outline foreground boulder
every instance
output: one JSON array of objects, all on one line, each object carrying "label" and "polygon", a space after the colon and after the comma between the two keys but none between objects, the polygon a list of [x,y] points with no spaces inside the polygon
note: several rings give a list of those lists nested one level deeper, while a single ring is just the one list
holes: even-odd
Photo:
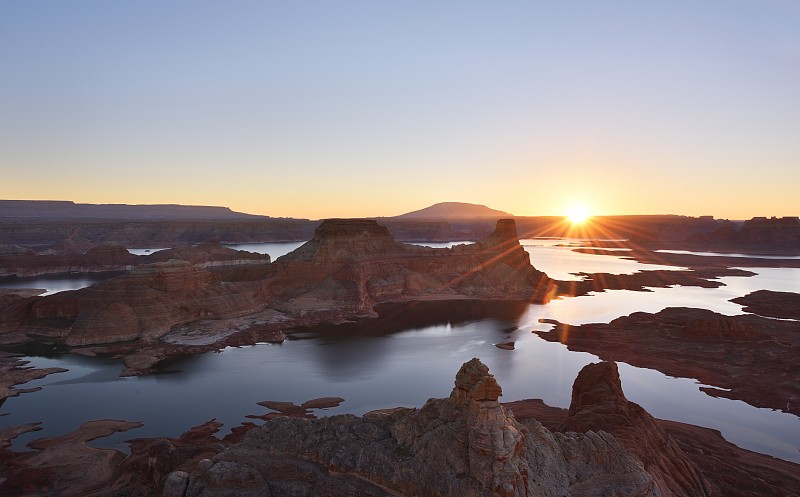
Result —
[{"label": "foreground boulder", "polygon": [[[661,496],[655,481],[636,458],[606,432],[570,433],[552,433],[534,419],[519,424],[508,410],[497,402],[502,391],[484,364],[474,358],[463,366],[456,377],[455,386],[449,398],[429,400],[422,408],[369,413],[362,417],[343,415],[314,420],[287,418],[276,419],[249,431],[241,441],[211,459],[202,462],[188,475],[175,474],[169,477],[171,495],[187,497],[237,495],[311,496],[315,487],[307,479],[303,484],[285,482],[287,471],[308,475],[310,462],[316,464],[318,474],[338,476],[356,476],[372,487],[365,495],[469,496]],[[326,496],[352,495],[349,489],[326,485]],[[175,491],[185,487],[185,494]]]}]

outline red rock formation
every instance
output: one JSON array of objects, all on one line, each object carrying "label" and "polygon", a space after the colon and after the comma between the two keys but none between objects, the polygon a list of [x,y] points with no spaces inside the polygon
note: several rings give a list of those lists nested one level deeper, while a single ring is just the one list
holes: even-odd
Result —
[{"label": "red rock formation", "polygon": [[0,406],[6,398],[18,396],[23,393],[29,393],[41,389],[41,387],[37,387],[30,389],[19,389],[15,387],[33,380],[42,378],[55,373],[65,372],[68,370],[61,368],[43,368],[25,367],[30,361],[22,359],[20,354],[16,354],[0,351]]},{"label": "red rock formation", "polygon": [[141,423],[113,420],[87,421],[76,431],[62,436],[35,440],[27,445],[35,451],[19,454],[11,459],[9,466],[0,466],[0,491],[3,495],[46,496],[56,495],[63,496],[76,496],[103,495],[108,483],[114,480],[119,472],[119,465],[126,456],[116,450],[95,448],[88,444],[91,440],[140,427]]},{"label": "red rock formation", "polygon": [[[800,465],[740,448],[724,439],[719,431],[678,422],[657,419],[656,424],[667,433],[690,459],[703,476],[715,489],[716,495],[727,497],[783,497],[800,495]],[[528,399],[503,404],[511,409],[518,420],[536,419],[549,429],[556,431],[567,420],[568,410],[548,406],[538,399]]]},{"label": "red rock formation", "polygon": [[[161,495],[172,497],[217,497],[235,495],[270,495],[274,497],[350,496],[385,497],[400,495],[438,496],[625,496],[710,495],[694,464],[702,470],[723,497],[784,497],[800,493],[797,465],[740,449],[724,441],[716,431],[652,418],[644,411],[624,398],[613,363],[587,365],[575,381],[571,411],[550,407],[538,400],[509,403],[514,412],[496,402],[503,392],[484,364],[473,358],[460,369],[449,399],[432,399],[421,409],[398,408],[357,417],[349,415],[313,420],[280,418],[259,427],[246,423],[224,438],[215,436],[222,424],[213,420],[195,427],[177,438],[132,439],[130,456],[123,460],[122,454],[86,447],[86,440],[137,425],[131,422],[88,422],[78,432],[29,444],[38,452],[13,453],[3,449],[10,438],[38,428],[35,424],[0,430],[0,493],[14,495],[110,496]],[[309,400],[304,406],[334,405],[340,398]],[[554,432],[562,423],[566,429],[588,430],[585,434],[550,432],[537,419]]]},{"label": "red rock formation", "polygon": [[158,262],[166,262],[173,259],[186,261],[198,267],[250,264],[265,264],[270,262],[270,257],[266,255],[231,249],[214,242],[209,242],[194,246],[181,246],[153,253],[147,256],[137,256],[130,253],[124,246],[112,244],[91,245],[86,251],[67,250],[52,254],[38,255],[34,253],[5,255],[0,255],[0,276],[9,276],[28,277],[49,274],[109,272],[127,271],[137,266]]},{"label": "red rock formation", "polygon": [[661,495],[681,497],[708,496],[712,495],[711,487],[697,470],[688,457],[669,436],[658,425],[653,417],[637,404],[629,401],[624,396],[616,364],[610,361],[586,365],[580,372],[573,385],[572,398],[567,418],[560,431],[583,433],[602,430],[609,433],[641,461],[645,468],[655,481]]},{"label": "red rock formation", "polygon": [[[177,496],[207,497],[227,495],[232,489],[253,492],[252,482],[265,482],[258,489],[268,486],[273,496],[312,495],[272,483],[276,477],[274,462],[279,457],[284,467],[315,461],[323,474],[353,475],[391,495],[486,497],[518,497],[534,495],[553,497],[566,495],[597,496],[656,496],[653,481],[637,462],[608,434],[553,434],[534,421],[521,425],[497,400],[502,391],[486,366],[474,359],[463,365],[458,373],[450,398],[429,400],[422,409],[398,409],[368,414],[361,418],[350,415],[335,416],[316,420],[280,418],[248,431],[242,440],[186,475],[175,475],[174,487],[181,488],[180,480],[184,482],[185,493],[170,494]],[[253,475],[245,486],[235,474]],[[331,487],[325,495],[340,496],[339,488]]]},{"label": "red rock formation", "polygon": [[731,299],[731,302],[737,303],[744,306],[743,311],[765,316],[786,319],[791,319],[800,320],[800,294],[789,292],[780,292],[765,290],[758,290],[742,297]]},{"label": "red rock formation", "polygon": [[554,287],[549,277],[531,267],[529,256],[519,244],[513,220],[500,220],[496,231],[487,238],[472,245],[462,245],[447,249],[434,249],[397,243],[385,228],[370,220],[326,220],[318,227],[313,239],[293,252],[275,261],[282,266],[276,277],[265,282],[265,290],[271,296],[284,299],[304,296],[311,299],[349,302],[353,307],[368,310],[377,303],[392,300],[422,298],[439,295],[533,300],[542,301],[548,299]]},{"label": "red rock formation", "polygon": [[576,326],[558,323],[552,331],[533,331],[547,341],[559,341],[572,350],[590,352],[604,360],[623,361],[634,366],[659,370],[669,376],[691,378],[719,388],[700,388],[710,395],[742,400],[756,407],[768,407],[800,415],[800,371],[797,367],[797,358],[800,354],[800,323],[765,318],[753,315],[725,316],[705,309],[667,308],[655,314],[640,312],[616,319],[607,324],[591,324]]},{"label": "red rock formation", "polygon": [[[140,340],[152,349],[159,339],[182,347],[179,353],[208,350],[209,346],[231,336],[280,335],[281,328],[347,320],[355,316],[374,315],[375,304],[391,301],[438,299],[486,299],[532,301],[546,301],[556,289],[549,277],[531,267],[529,256],[519,244],[513,220],[499,220],[495,233],[472,245],[462,245],[444,250],[397,243],[385,228],[370,220],[326,220],[318,227],[312,240],[272,264],[263,264],[269,257],[233,251],[214,244],[161,251],[146,257],[147,261],[179,257],[189,262],[171,261],[141,266],[123,275],[83,289],[37,298],[24,299],[9,297],[9,306],[0,310],[0,342],[21,343],[36,338],[62,341],[71,347]],[[146,368],[168,355],[162,351],[136,350],[126,363],[135,369],[137,364]],[[250,261],[255,263],[209,272],[200,268],[219,263],[230,265]],[[123,256],[119,248],[100,249],[109,259]]]},{"label": "red rock formation", "polygon": [[249,314],[262,309],[263,305],[244,293],[230,292],[227,287],[214,281],[211,274],[182,261],[172,261],[140,267],[125,275],[110,279],[90,287],[27,300],[17,305],[26,306],[26,325],[22,325],[22,331],[61,339],[70,346],[119,342],[139,339],[151,341],[169,332],[173,325],[201,319],[223,319]]}]

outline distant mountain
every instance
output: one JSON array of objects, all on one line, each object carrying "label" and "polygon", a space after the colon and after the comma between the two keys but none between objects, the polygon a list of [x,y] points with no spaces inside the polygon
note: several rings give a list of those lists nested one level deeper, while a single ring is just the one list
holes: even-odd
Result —
[{"label": "distant mountain", "polygon": [[236,212],[226,207],[204,206],[191,206],[170,204],[156,205],[96,204],[78,204],[71,201],[6,200],[0,200],[0,220],[31,219],[70,220],[133,220],[137,221],[164,220],[221,220],[266,219],[266,217]]},{"label": "distant mountain", "polygon": [[513,217],[513,215],[503,211],[492,209],[484,205],[456,202],[443,202],[432,205],[426,208],[400,215],[393,218],[409,220],[411,219],[430,220],[471,219],[477,219],[492,218],[492,219]]}]

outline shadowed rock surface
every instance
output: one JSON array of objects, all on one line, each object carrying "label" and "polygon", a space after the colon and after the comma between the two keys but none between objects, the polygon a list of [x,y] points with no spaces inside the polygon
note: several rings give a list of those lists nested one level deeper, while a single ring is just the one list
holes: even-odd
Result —
[{"label": "shadowed rock surface", "polygon": [[266,264],[271,261],[268,255],[232,249],[214,242],[207,242],[196,246],[184,245],[142,256],[131,254],[124,246],[116,244],[92,244],[84,250],[73,249],[71,245],[62,252],[54,252],[56,249],[46,249],[43,256],[34,253],[24,254],[0,255],[0,276],[30,277],[44,275],[127,271],[139,266],[160,262],[166,262],[173,259],[188,262],[197,267],[209,267],[248,264]]},{"label": "shadowed rock surface", "polygon": [[[293,495],[311,495],[287,493],[271,484],[272,461],[312,461],[335,474],[357,475],[379,488],[387,488],[396,495],[441,496],[447,495],[474,496],[657,495],[654,482],[638,462],[607,433],[568,434],[552,433],[533,420],[520,424],[497,400],[502,391],[481,361],[474,359],[464,365],[457,375],[454,388],[449,398],[429,400],[421,409],[398,409],[383,413],[370,413],[362,417],[343,415],[315,420],[280,418],[248,431],[241,442],[232,446],[189,474],[186,496],[220,496],[241,485],[240,480],[225,475],[242,474],[253,475],[243,489],[253,493],[252,483],[260,474],[264,482],[262,495]],[[335,491],[327,495],[345,495]]]},{"label": "shadowed rock surface", "polygon": [[85,496],[102,490],[120,474],[120,464],[125,459],[125,455],[113,449],[100,449],[87,445],[91,440],[140,427],[141,423],[114,420],[86,421],[77,431],[60,436],[35,440],[27,445],[34,451],[20,454],[14,457],[6,453],[0,453],[2,463],[0,491],[3,495],[50,496],[60,495]]},{"label": "shadowed rock surface", "polygon": [[744,306],[743,311],[765,316],[786,319],[800,320],[800,294],[789,292],[781,292],[765,290],[760,290],[750,293],[742,297],[731,299],[731,302],[737,303]]},{"label": "shadowed rock surface", "polygon": [[[0,316],[0,324],[17,316],[17,327],[27,335],[57,339],[69,346],[110,343],[140,339],[147,341],[156,339],[169,332],[173,325],[200,319],[235,317],[256,312],[264,307],[245,294],[229,291],[226,286],[215,282],[211,274],[184,261],[173,260],[140,267],[124,275],[104,281],[91,287],[19,301],[15,307],[5,308],[5,314]],[[14,332],[13,321],[7,325]]]},{"label": "shadowed rock surface", "polygon": [[[674,421],[656,419],[656,424],[680,447],[711,486],[716,495],[727,497],[784,497],[800,495],[800,465],[755,452],[740,448],[724,439],[719,431]],[[558,431],[567,420],[569,410],[548,406],[539,399],[527,399],[503,404],[514,412],[515,417],[519,420],[534,418],[553,431]]]},{"label": "shadowed rock surface", "polygon": [[55,373],[65,372],[68,370],[61,368],[37,368],[26,366],[30,361],[21,358],[22,354],[16,354],[3,351],[0,351],[0,406],[7,398],[17,396],[23,393],[29,393],[42,389],[40,387],[21,389],[15,387],[33,380],[42,378]]},{"label": "shadowed rock surface", "polygon": [[701,387],[709,395],[741,400],[757,407],[766,407],[800,415],[800,371],[797,367],[797,359],[800,355],[800,322],[776,320],[753,315],[727,316],[703,309],[681,308],[667,308],[655,314],[639,312],[613,320],[607,324],[588,324],[579,326],[557,323],[552,331],[533,331],[540,337],[549,341],[562,343],[572,350],[592,353],[604,360],[625,362],[638,367],[655,369],[670,376],[696,379],[702,383],[716,387]]},{"label": "shadowed rock surface", "polygon": [[648,472],[653,478],[661,495],[690,496],[712,496],[712,489],[687,456],[669,436],[641,406],[627,400],[623,393],[616,364],[611,362],[587,364],[580,372],[573,385],[572,398],[567,418],[560,431],[585,433],[591,431],[604,431],[609,433],[641,461]]},{"label": "shadowed rock surface", "polygon": [[[247,422],[222,439],[215,436],[222,424],[213,420],[195,427],[177,438],[155,438],[131,440],[131,455],[85,447],[86,440],[137,424],[112,421],[87,423],[75,433],[29,443],[37,452],[8,452],[8,438],[39,428],[34,424],[0,430],[0,471],[0,494],[10,495],[81,497],[210,496],[266,495],[278,497],[347,496],[589,496],[593,495],[771,497],[795,496],[800,490],[800,466],[739,448],[725,441],[716,431],[654,418],[624,398],[613,363],[587,365],[575,381],[571,410],[550,407],[538,400],[515,401],[503,407],[497,401],[502,391],[484,365],[475,358],[460,368],[450,398],[429,400],[421,409],[398,408],[375,411],[361,417],[343,415],[313,420],[277,418],[259,427]],[[308,405],[327,405],[340,399],[317,399]],[[560,429],[588,431],[559,433]]]}]

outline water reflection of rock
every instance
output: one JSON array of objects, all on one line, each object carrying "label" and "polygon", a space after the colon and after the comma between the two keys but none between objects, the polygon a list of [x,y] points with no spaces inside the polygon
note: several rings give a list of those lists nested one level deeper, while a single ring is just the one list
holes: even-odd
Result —
[{"label": "water reflection of rock", "polygon": [[[403,355],[398,349],[404,347],[419,347],[414,343],[401,343],[388,339],[396,333],[411,333],[415,330],[440,325],[446,334],[459,334],[459,325],[480,321],[482,325],[482,333],[490,343],[498,339],[491,335],[490,326],[496,329],[500,338],[506,338],[510,325],[515,325],[527,309],[527,302],[512,301],[456,300],[452,301],[421,301],[398,304],[383,304],[376,307],[379,317],[375,319],[362,319],[354,322],[337,325],[333,330],[331,326],[318,326],[298,329],[288,335],[292,337],[318,338],[322,342],[313,347],[314,361],[332,381],[346,381],[355,377],[361,377],[383,369],[381,363],[389,358],[396,358]],[[441,345],[452,350],[452,342],[448,341]]]}]

